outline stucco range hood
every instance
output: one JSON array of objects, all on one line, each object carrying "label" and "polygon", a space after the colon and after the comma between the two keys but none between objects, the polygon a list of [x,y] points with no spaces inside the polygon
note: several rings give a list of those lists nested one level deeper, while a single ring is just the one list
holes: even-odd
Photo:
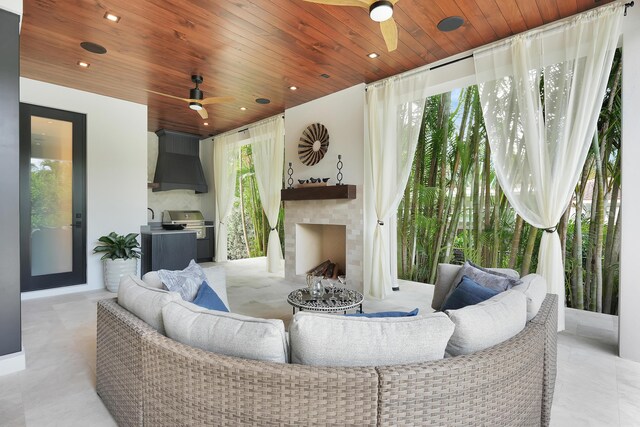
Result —
[{"label": "stucco range hood", "polygon": [[162,129],[155,132],[159,136],[158,157],[155,172],[154,181],[157,185],[153,190],[154,192],[181,189],[193,190],[197,193],[208,193],[208,187],[199,157],[199,136],[180,132]]}]

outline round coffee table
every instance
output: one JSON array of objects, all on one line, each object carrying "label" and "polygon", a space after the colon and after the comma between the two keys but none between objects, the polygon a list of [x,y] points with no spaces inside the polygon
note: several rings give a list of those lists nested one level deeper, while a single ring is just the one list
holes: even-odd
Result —
[{"label": "round coffee table", "polygon": [[308,288],[302,288],[292,291],[287,298],[287,302],[293,306],[293,314],[295,314],[297,309],[300,311],[312,311],[330,313],[350,310],[356,308],[360,314],[362,310],[363,295],[359,292],[354,290],[341,287],[335,287],[333,294],[327,293],[320,297],[315,297],[311,296]]}]

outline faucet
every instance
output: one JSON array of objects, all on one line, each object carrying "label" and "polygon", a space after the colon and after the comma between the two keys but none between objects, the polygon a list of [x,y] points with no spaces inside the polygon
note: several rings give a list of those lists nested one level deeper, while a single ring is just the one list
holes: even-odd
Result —
[{"label": "faucet", "polygon": [[154,210],[148,207],[147,209],[150,211],[151,211],[152,216],[151,218],[152,220],[156,217],[155,216]]}]

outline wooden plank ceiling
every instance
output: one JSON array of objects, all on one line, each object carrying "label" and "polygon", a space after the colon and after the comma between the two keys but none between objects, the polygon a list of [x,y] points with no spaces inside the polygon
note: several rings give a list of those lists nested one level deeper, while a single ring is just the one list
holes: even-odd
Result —
[{"label": "wooden plank ceiling", "polygon": [[[399,28],[399,41],[397,51],[387,52],[377,23],[370,20],[366,10],[354,7],[325,6],[296,0],[24,0],[24,17],[21,38],[21,76],[148,105],[148,130],[153,131],[163,128],[205,135],[217,134],[282,112],[286,109],[360,83],[376,81],[577,13],[607,2],[590,0],[402,0],[395,5],[394,16]],[[206,96],[233,96],[237,100],[229,104],[208,106],[208,125],[184,102],[151,94],[145,90],[153,90],[188,99],[192,73],[205,76],[201,88]],[[436,24],[447,16],[461,16],[465,23],[460,29],[446,34],[437,30]],[[89,53],[79,46],[84,41],[99,43],[109,51],[103,55]],[[120,23],[113,23],[104,18],[106,11],[121,16]],[[269,105],[256,104],[255,98],[269,98]],[[91,63],[87,70],[77,66],[78,60]],[[371,51],[381,55],[375,59],[366,57]],[[298,90],[290,91],[289,86],[297,86]]]}]

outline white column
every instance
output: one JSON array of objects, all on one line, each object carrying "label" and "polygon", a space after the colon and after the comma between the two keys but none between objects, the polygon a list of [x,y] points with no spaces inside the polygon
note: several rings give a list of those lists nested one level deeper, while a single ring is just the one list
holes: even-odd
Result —
[{"label": "white column", "polygon": [[637,6],[629,9],[623,23],[622,47],[623,57],[622,96],[622,125],[622,197],[621,207],[622,219],[621,224],[622,228],[620,266],[619,316],[619,347],[620,357],[640,362],[640,332],[637,327],[640,323],[640,281],[638,271],[638,259],[640,252],[640,188],[637,184],[640,180],[640,169],[637,164],[640,157],[640,121],[638,117],[640,110],[640,8]]}]

